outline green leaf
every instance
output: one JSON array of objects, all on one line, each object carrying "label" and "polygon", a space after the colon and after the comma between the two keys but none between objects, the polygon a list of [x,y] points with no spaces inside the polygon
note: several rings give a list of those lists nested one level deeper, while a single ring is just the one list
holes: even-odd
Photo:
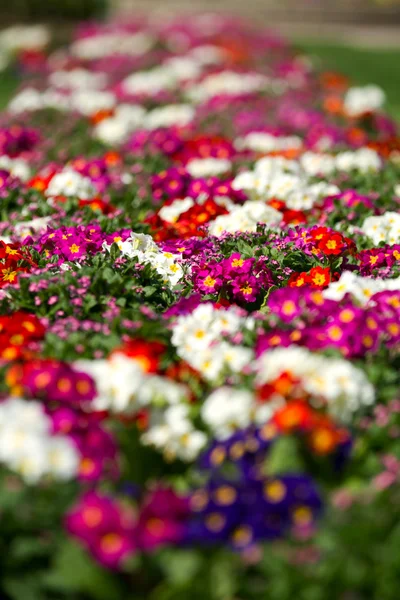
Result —
[{"label": "green leaf", "polygon": [[303,471],[305,467],[301,458],[298,446],[296,439],[289,436],[282,436],[274,443],[268,457],[267,464],[267,475],[276,475],[285,473]]},{"label": "green leaf", "polygon": [[195,576],[201,565],[201,558],[199,554],[193,551],[187,549],[183,550],[173,549],[175,550],[166,550],[160,553],[160,562],[166,576],[173,585],[178,587],[182,587],[188,584]]},{"label": "green leaf", "polygon": [[87,552],[72,540],[66,540],[61,546],[60,550],[55,559],[52,570],[47,574],[44,580],[48,588],[55,590],[61,590],[65,592],[73,592],[86,593],[96,600],[107,600],[122,597],[122,592],[121,587],[117,579],[97,565]]}]

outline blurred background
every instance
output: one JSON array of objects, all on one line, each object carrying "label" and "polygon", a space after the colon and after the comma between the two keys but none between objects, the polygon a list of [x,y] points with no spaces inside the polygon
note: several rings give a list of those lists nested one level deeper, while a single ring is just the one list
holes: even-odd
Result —
[{"label": "blurred background", "polygon": [[[169,15],[187,13],[190,19],[190,12],[209,11],[234,14],[253,21],[259,26],[273,28],[290,38],[300,51],[305,51],[326,68],[340,71],[349,76],[358,84],[374,82],[383,87],[387,93],[389,101],[389,110],[400,119],[400,0],[154,0],[11,0],[0,0],[0,30],[16,23],[46,23],[51,25],[57,41],[61,44],[67,40],[75,22],[90,19],[103,19],[115,16],[134,16],[145,13],[164,13]],[[13,84],[7,76],[0,73],[0,105]]]}]

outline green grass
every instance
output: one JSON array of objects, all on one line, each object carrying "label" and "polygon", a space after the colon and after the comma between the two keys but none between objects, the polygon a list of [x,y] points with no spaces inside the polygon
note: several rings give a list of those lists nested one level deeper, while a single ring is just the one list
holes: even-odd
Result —
[{"label": "green grass", "polygon": [[387,95],[387,108],[391,115],[400,121],[400,48],[391,49],[363,48],[354,48],[341,45],[325,44],[320,41],[303,41],[296,44],[303,51],[317,60],[319,64],[325,68],[335,70],[349,76],[354,83],[359,84],[373,83],[382,87]]},{"label": "green grass", "polygon": [[[308,40],[296,43],[297,47],[314,58],[321,67],[336,70],[349,76],[354,83],[361,84],[374,83],[381,86],[387,94],[388,101],[387,105],[388,111],[400,122],[400,48],[393,49],[359,48],[348,47],[342,45],[326,44],[321,41],[312,41]],[[16,77],[8,73],[0,73],[0,109],[5,107],[13,93],[18,83]]]},{"label": "green grass", "polygon": [[0,111],[6,106],[13,94],[18,84],[18,80],[15,75],[13,75],[7,72],[0,72]]}]

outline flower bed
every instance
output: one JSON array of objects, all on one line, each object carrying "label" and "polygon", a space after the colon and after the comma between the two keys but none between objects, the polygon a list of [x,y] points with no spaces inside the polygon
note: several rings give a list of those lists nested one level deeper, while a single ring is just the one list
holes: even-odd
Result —
[{"label": "flower bed", "polygon": [[24,74],[23,85],[0,117],[0,296],[1,376],[0,431],[1,597],[14,600],[105,599],[192,600],[397,599],[400,568],[398,515],[400,462],[399,342],[400,338],[400,144],[394,123],[383,113],[384,93],[374,85],[356,89],[340,74],[315,71],[311,63],[274,34],[256,31],[229,18],[204,16],[191,19],[81,26],[68,48],[46,53],[47,36],[41,29],[18,40],[8,33],[10,53]]}]

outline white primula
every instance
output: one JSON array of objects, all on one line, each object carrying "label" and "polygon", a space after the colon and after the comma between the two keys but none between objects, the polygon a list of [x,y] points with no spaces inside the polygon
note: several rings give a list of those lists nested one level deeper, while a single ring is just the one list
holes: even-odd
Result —
[{"label": "white primula", "polygon": [[362,225],[361,230],[372,240],[375,245],[377,245],[381,242],[385,242],[391,245],[400,243],[400,214],[392,211],[386,211],[383,215],[366,217]]},{"label": "white primula", "polygon": [[253,354],[252,350],[225,340],[224,336],[232,336],[244,327],[252,329],[255,322],[249,317],[243,317],[238,309],[233,307],[228,309],[216,309],[212,303],[202,303],[189,314],[177,317],[172,327],[172,343],[176,348],[179,355],[210,381],[218,379],[221,375],[239,373],[253,361]]},{"label": "white primula", "polygon": [[182,199],[174,200],[171,204],[163,206],[159,211],[159,217],[163,220],[169,223],[175,223],[178,219],[180,215],[188,211],[195,203],[193,199],[189,197]]},{"label": "white primula", "polygon": [[188,405],[180,404],[168,408],[162,412],[156,413],[151,417],[149,428],[141,437],[141,441],[146,445],[150,445],[162,452],[167,460],[173,460],[177,458],[184,461],[191,461],[195,459],[206,444],[207,440],[205,433],[195,429],[190,418],[190,410]]},{"label": "white primula", "polygon": [[273,381],[283,373],[288,372],[300,381],[306,392],[314,396],[316,401],[327,402],[328,409],[331,414],[341,419],[348,420],[352,414],[362,407],[373,404],[375,397],[374,390],[363,371],[344,359],[329,358],[300,347],[291,346],[286,348],[279,348],[263,353],[258,360],[257,371],[258,369],[257,381],[260,386]]},{"label": "white primula", "polygon": [[33,233],[45,232],[51,220],[50,216],[45,217],[38,217],[29,221],[21,221],[15,224],[13,233],[15,237],[17,237],[22,240]]},{"label": "white primula", "polygon": [[76,68],[68,71],[55,71],[49,75],[48,81],[53,87],[74,90],[82,90],[91,89],[100,90],[107,86],[107,77],[105,73],[98,73],[81,68]]},{"label": "white primula", "polygon": [[15,25],[2,30],[0,33],[0,48],[3,48],[11,53],[21,50],[39,50],[47,46],[51,38],[50,30],[47,26],[38,24],[39,25]]},{"label": "white primula", "polygon": [[362,277],[350,271],[344,271],[339,280],[335,282],[331,282],[327,288],[323,292],[324,297],[333,300],[339,301],[348,293],[353,295],[361,305],[366,304],[374,294],[384,291],[391,291],[400,290],[400,277],[393,279],[375,279],[368,277]]},{"label": "white primula", "polygon": [[[180,262],[181,256],[167,252],[163,252],[156,244],[151,236],[146,234],[138,234],[131,232],[130,236],[124,241],[118,241],[117,244],[122,254],[131,258],[137,258],[140,263],[151,264],[155,269],[163,278],[166,284],[173,287],[183,278],[184,273]],[[111,245],[104,243],[103,248],[109,252],[111,248]]]},{"label": "white primula", "polygon": [[61,480],[67,480],[76,477],[80,460],[78,452],[72,441],[67,437],[61,434],[53,435],[51,431],[52,425],[51,420],[46,414],[43,407],[39,402],[17,398],[10,398],[0,402],[0,461],[12,470],[19,474],[27,483],[34,484],[44,477],[48,476]]},{"label": "white primula", "polygon": [[144,54],[154,45],[154,37],[149,33],[144,31],[138,32],[128,32],[120,31],[116,33],[107,33],[84,37],[77,40],[71,44],[70,50],[73,55],[85,60],[93,60],[117,54],[122,54],[136,56]]},{"label": "white primula", "polygon": [[147,111],[141,105],[135,105],[121,104],[116,107],[112,116],[101,120],[95,127],[93,133],[94,137],[106,144],[117,145],[124,143],[132,132],[143,126],[143,121]]},{"label": "white primula", "polygon": [[382,162],[378,154],[375,150],[368,148],[361,148],[354,151],[345,151],[336,155],[335,160],[335,166],[337,170],[346,172],[354,170],[357,170],[363,173],[370,171],[377,171],[382,167]]},{"label": "white primula", "polygon": [[303,169],[308,176],[325,176],[329,175],[333,173],[336,167],[335,162],[335,157],[332,155],[307,151],[300,158],[300,164]]},{"label": "white primula", "polygon": [[122,81],[122,88],[125,93],[135,95],[143,95],[150,96],[155,95],[161,92],[169,90],[175,87],[177,81],[172,72],[161,66],[148,71],[135,72],[127,77]]},{"label": "white primula", "polygon": [[169,70],[177,80],[185,81],[197,78],[201,74],[202,70],[202,66],[200,62],[193,57],[187,56],[178,56],[169,58],[163,62],[163,66]]},{"label": "white primula", "polygon": [[369,112],[373,112],[380,109],[385,102],[386,97],[384,91],[379,87],[375,85],[368,85],[361,87],[351,87],[347,92],[344,99],[344,109],[349,116],[359,116]]},{"label": "white primula", "polygon": [[160,376],[147,373],[144,369],[141,362],[120,352],[115,352],[107,360],[81,360],[74,363],[77,369],[90,375],[94,380],[96,384],[97,395],[93,402],[93,406],[98,410],[108,410],[118,413],[133,414],[144,407],[160,407],[178,404],[187,399],[187,390],[185,386]]},{"label": "white primula", "polygon": [[102,120],[96,125],[93,131],[94,137],[103,143],[109,145],[119,145],[127,141],[130,131],[127,125],[124,121],[113,116]]},{"label": "white primula", "polygon": [[264,75],[256,73],[237,73],[233,71],[226,70],[218,73],[208,75],[201,81],[187,87],[187,94],[190,99],[199,102],[206,101],[216,96],[221,95],[237,96],[256,92],[267,87],[270,83],[270,79]]},{"label": "white primula", "polygon": [[17,114],[25,112],[35,111],[44,108],[45,104],[42,95],[42,93],[34,88],[29,87],[24,89],[20,92],[15,95],[11,100],[8,105],[8,111],[13,114]]},{"label": "white primula", "polygon": [[192,177],[199,178],[217,176],[224,174],[230,171],[232,167],[231,161],[227,159],[209,157],[207,158],[194,158],[189,161],[186,166],[186,169]]},{"label": "white primula", "polygon": [[218,439],[225,439],[229,437],[238,430],[247,428],[252,422],[256,404],[255,396],[249,391],[237,389],[226,386],[223,386],[213,391],[206,399],[201,409],[201,417],[205,424],[209,427],[213,434]]},{"label": "white primula", "polygon": [[4,169],[8,171],[12,176],[17,177],[23,181],[27,181],[30,177],[31,173],[31,169],[26,161],[20,158],[11,158],[8,156],[4,155],[0,157],[0,169]]},{"label": "white primula", "polygon": [[89,178],[82,175],[71,168],[66,167],[60,172],[54,175],[49,184],[45,192],[48,197],[65,196],[73,196],[82,199],[88,199],[92,197],[96,194],[96,190]]},{"label": "white primula", "polygon": [[277,136],[264,132],[251,132],[242,138],[238,138],[235,142],[235,146],[240,150],[246,150],[246,149],[262,153],[267,153],[277,151],[283,151],[287,150],[298,149],[302,147],[302,141],[300,137],[296,136]]},{"label": "white primula", "polygon": [[101,111],[113,109],[116,104],[116,97],[111,91],[92,90],[86,89],[88,90],[77,90],[72,93],[70,99],[70,105],[72,109],[86,116],[91,116]]},{"label": "white primula", "polygon": [[210,223],[208,230],[210,234],[218,237],[225,232],[231,233],[240,232],[252,232],[256,231],[258,222],[272,227],[279,225],[283,214],[261,201],[247,201],[242,206],[234,205],[228,214],[218,216],[215,220]]},{"label": "white primula", "polygon": [[143,124],[144,128],[151,129],[166,128],[175,126],[180,127],[186,126],[194,119],[195,113],[194,108],[187,104],[172,104],[153,109],[147,113],[143,120]]},{"label": "white primula", "polygon": [[93,403],[94,407],[99,410],[110,410],[117,413],[122,412],[126,413],[135,412],[137,409],[137,401],[136,396],[144,382],[144,373],[139,362],[129,358],[120,353],[116,353],[106,360],[81,360],[74,363],[77,369],[90,375],[94,380],[96,385],[97,395]]}]

